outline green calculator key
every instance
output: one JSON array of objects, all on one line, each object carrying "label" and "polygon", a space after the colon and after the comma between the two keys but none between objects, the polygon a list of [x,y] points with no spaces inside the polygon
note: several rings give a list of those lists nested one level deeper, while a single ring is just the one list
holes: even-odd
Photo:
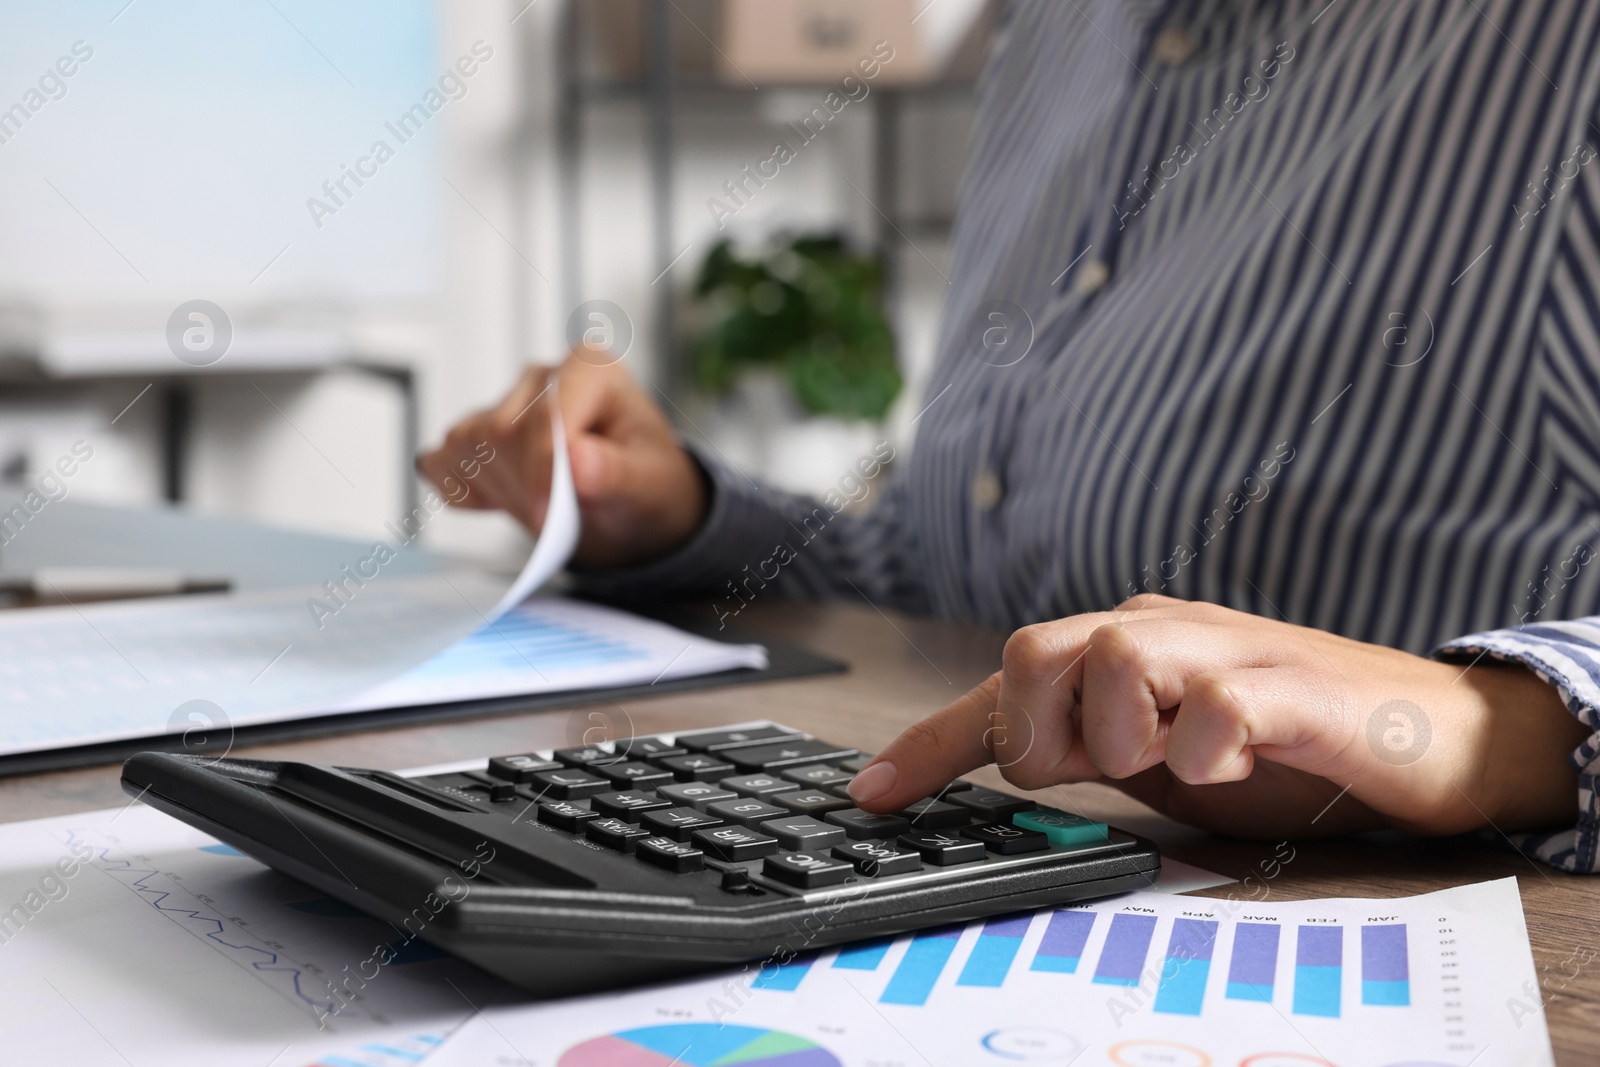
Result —
[{"label": "green calculator key", "polygon": [[1058,847],[1074,847],[1102,843],[1108,839],[1108,829],[1105,823],[1095,822],[1077,815],[1050,808],[1040,807],[1035,810],[1013,814],[1011,821],[1014,826],[1045,833],[1051,845]]}]

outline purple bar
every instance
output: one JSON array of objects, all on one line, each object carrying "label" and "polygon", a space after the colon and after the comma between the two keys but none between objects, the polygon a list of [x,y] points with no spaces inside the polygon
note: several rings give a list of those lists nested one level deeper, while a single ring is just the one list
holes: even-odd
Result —
[{"label": "purple bar", "polygon": [[1228,979],[1229,983],[1270,988],[1274,985],[1280,928],[1277,924],[1241,923],[1236,924],[1234,944]]},{"label": "purple bar", "polygon": [[1020,917],[1003,918],[987,921],[983,929],[982,936],[991,937],[1008,937],[1021,939],[1026,935],[1032,920],[1031,916],[1025,915]]},{"label": "purple bar", "polygon": [[1052,915],[1038,950],[1038,955],[1080,958],[1095,921],[1096,913],[1087,911],[1058,911]]},{"label": "purple bar", "polygon": [[1113,916],[1107,939],[1101,953],[1093,981],[1097,983],[1136,985],[1140,979],[1156,923],[1156,916],[1120,913]]},{"label": "purple bar", "polygon": [[1337,926],[1303,926],[1299,930],[1296,961],[1297,966],[1341,967],[1342,962],[1342,928]]},{"label": "purple bar", "polygon": [[1176,918],[1168,946],[1166,958],[1185,960],[1211,960],[1219,923],[1214,921]]},{"label": "purple bar", "polygon": [[1406,928],[1404,924],[1389,925],[1367,925],[1362,928],[1362,980],[1367,981],[1409,981]]}]

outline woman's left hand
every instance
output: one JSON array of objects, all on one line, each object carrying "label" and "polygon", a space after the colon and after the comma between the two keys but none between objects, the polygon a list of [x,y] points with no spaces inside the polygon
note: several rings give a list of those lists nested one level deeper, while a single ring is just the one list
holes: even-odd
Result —
[{"label": "woman's left hand", "polygon": [[1577,817],[1576,773],[1568,757],[1589,732],[1565,710],[1556,691],[1523,668],[1483,662],[1470,669],[1204,603],[1147,595],[1129,600],[1113,612],[1087,614],[1021,628],[1006,643],[1002,670],[951,705],[907,730],[853,780],[850,795],[867,811],[893,812],[939,791],[959,775],[994,761],[1008,781],[1023,789],[1102,779],[1163,812],[1220,833],[1279,839],[1391,826],[1427,834],[1449,834],[1491,825],[1505,831],[1572,822]]}]

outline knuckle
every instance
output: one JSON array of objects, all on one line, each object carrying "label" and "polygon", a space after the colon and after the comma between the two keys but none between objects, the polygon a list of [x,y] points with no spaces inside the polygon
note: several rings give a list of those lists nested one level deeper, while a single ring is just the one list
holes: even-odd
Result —
[{"label": "knuckle", "polygon": [[1026,678],[1036,677],[1046,674],[1054,667],[1057,656],[1055,645],[1044,626],[1036,624],[1019,628],[1007,640],[1002,657],[1006,674]]},{"label": "knuckle", "polygon": [[1142,645],[1129,627],[1120,623],[1107,623],[1095,629],[1089,636],[1086,647],[1086,661],[1098,668],[1114,671],[1137,670],[1143,666],[1146,658]]},{"label": "knuckle", "polygon": [[1242,705],[1226,681],[1214,674],[1202,674],[1191,680],[1185,689],[1182,704],[1185,714],[1195,714],[1206,720],[1229,725],[1243,723],[1244,715]]},{"label": "knuckle", "polygon": [[1058,778],[1053,772],[1053,768],[1046,766],[1039,760],[1025,759],[1014,764],[1005,765],[1000,768],[1003,776],[1009,783],[1023,790],[1040,790],[1059,783]]}]

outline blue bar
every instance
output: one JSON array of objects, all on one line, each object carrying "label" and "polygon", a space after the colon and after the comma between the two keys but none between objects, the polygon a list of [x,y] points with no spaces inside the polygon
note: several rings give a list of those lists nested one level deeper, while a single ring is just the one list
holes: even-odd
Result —
[{"label": "blue bar", "polygon": [[1200,1014],[1218,927],[1216,921],[1179,918],[1175,920],[1153,1008],[1156,1012],[1199,1016]]},{"label": "blue bar", "polygon": [[1052,915],[1031,966],[1031,970],[1060,973],[1075,973],[1096,918],[1096,913],[1087,911],[1058,911]]},{"label": "blue bar", "polygon": [[1229,999],[1245,1000],[1271,1003],[1273,996],[1280,929],[1277,924],[1240,922],[1236,925],[1232,954],[1225,995]]},{"label": "blue bar", "polygon": [[757,977],[751,984],[751,989],[791,992],[797,988],[813,964],[814,956],[796,959],[784,964],[779,964],[774,967],[763,967]]},{"label": "blue bar", "polygon": [[986,923],[957,980],[956,985],[996,988],[1001,987],[1031,922],[1030,917],[1023,917],[992,920]]},{"label": "blue bar", "polygon": [[1370,1005],[1393,1006],[1406,1006],[1410,1005],[1407,936],[1405,924],[1367,925],[1362,927],[1362,1003]]},{"label": "blue bar", "polygon": [[1292,1008],[1293,1013],[1339,1018],[1341,1005],[1342,952],[1342,928],[1337,926],[1300,926],[1298,935],[1294,992]]},{"label": "blue bar", "polygon": [[959,928],[919,933],[914,937],[880,998],[881,1003],[919,1006],[925,1004],[945,965],[954,951],[961,932]]},{"label": "blue bar", "polygon": [[1135,986],[1139,984],[1145,959],[1156,923],[1156,916],[1137,914],[1120,913],[1113,916],[1109,932],[1092,981],[1096,983]]},{"label": "blue bar", "polygon": [[886,956],[893,940],[885,940],[878,942],[870,942],[840,950],[832,965],[836,968],[866,971],[875,971]]}]

